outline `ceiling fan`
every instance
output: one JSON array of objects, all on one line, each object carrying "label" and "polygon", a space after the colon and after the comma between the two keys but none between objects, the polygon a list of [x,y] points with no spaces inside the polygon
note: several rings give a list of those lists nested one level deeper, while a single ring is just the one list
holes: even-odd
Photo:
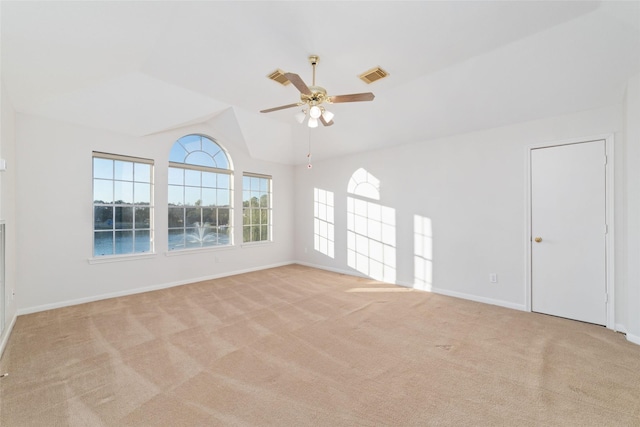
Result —
[{"label": "ceiling fan", "polygon": [[329,96],[324,88],[316,85],[315,80],[315,72],[316,66],[319,61],[319,57],[315,55],[310,55],[309,60],[313,69],[313,78],[311,86],[307,86],[300,76],[294,73],[284,73],[284,77],[296,87],[300,93],[300,102],[267,109],[259,111],[262,113],[266,113],[294,107],[304,107],[295,117],[301,124],[309,116],[307,123],[309,127],[314,128],[318,126],[318,120],[325,126],[330,126],[334,123],[332,119],[334,114],[325,109],[324,104],[328,104],[349,102],[372,101],[375,96],[372,92]]}]

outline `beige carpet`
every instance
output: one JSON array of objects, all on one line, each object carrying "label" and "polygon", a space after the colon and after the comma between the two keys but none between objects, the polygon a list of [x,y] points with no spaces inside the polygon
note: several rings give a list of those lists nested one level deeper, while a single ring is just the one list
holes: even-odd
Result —
[{"label": "beige carpet", "polygon": [[601,327],[426,293],[299,266],[289,266],[19,317],[0,365],[0,372],[10,372],[8,377],[0,379],[0,425],[5,426],[445,426],[640,426],[640,347],[627,342],[623,336]]}]

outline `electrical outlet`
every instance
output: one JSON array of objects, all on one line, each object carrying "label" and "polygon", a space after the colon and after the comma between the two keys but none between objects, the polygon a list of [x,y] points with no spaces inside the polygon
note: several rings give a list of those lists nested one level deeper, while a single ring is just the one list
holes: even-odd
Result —
[{"label": "electrical outlet", "polygon": [[496,273],[490,273],[489,275],[489,279],[491,283],[496,283],[498,282],[497,275]]}]

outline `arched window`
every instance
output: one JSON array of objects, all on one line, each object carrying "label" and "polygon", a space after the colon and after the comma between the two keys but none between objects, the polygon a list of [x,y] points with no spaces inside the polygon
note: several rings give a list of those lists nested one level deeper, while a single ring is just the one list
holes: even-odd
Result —
[{"label": "arched window", "polygon": [[170,152],[168,178],[168,247],[170,251],[232,244],[232,171],[231,162],[226,152],[212,139],[202,135],[193,134],[184,136],[175,142]]}]

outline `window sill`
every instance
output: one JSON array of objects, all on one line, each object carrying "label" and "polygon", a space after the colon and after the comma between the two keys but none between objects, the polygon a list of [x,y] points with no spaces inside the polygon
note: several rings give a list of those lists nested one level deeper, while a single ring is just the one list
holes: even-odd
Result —
[{"label": "window sill", "polygon": [[273,244],[273,241],[271,240],[267,241],[264,241],[248,242],[241,244],[241,247],[245,248],[254,247],[266,246],[267,245]]},{"label": "window sill", "polygon": [[89,258],[88,261],[89,264],[98,264],[129,261],[135,260],[156,258],[157,254],[155,253],[140,253],[138,254],[116,255],[112,255],[100,257]]},{"label": "window sill", "polygon": [[187,255],[200,253],[215,252],[227,250],[231,250],[235,248],[233,245],[226,245],[222,246],[212,247],[197,248],[193,248],[176,250],[164,252],[164,255],[168,257],[177,256]]}]

